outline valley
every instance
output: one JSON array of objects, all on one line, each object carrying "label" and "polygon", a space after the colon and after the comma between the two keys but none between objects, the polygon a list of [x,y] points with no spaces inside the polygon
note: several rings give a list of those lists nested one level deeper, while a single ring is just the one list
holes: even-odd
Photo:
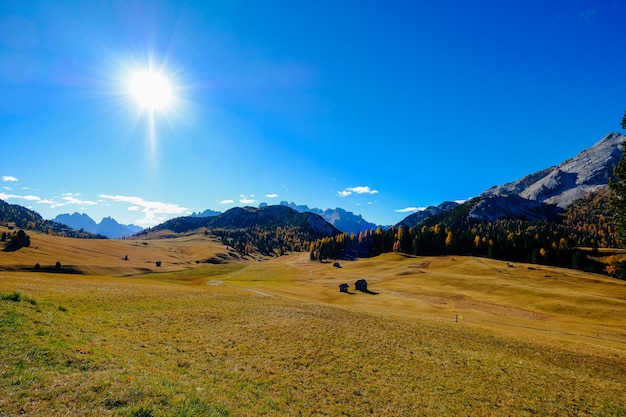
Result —
[{"label": "valley", "polygon": [[[0,325],[4,336],[0,346],[1,415],[223,416],[342,415],[625,415],[626,328],[622,322],[626,304],[625,281],[568,269],[459,256],[418,257],[391,253],[355,261],[311,262],[305,252],[270,258],[234,258],[231,250],[205,234],[173,235],[161,238],[117,240],[77,239],[31,233],[31,247],[14,252],[0,252]],[[81,273],[37,273],[27,269],[34,264],[54,265],[56,261]],[[354,290],[357,279],[365,279],[372,294]],[[349,293],[338,292],[341,283],[349,284]]]}]

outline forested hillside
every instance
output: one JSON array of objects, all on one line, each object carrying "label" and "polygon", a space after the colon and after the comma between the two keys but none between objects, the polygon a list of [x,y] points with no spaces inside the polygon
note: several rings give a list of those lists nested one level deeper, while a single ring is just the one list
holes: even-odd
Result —
[{"label": "forested hillside", "polygon": [[375,256],[382,253],[395,252],[416,255],[442,255],[446,254],[482,256],[502,260],[551,265],[597,272],[603,272],[604,266],[594,262],[587,255],[601,248],[617,248],[618,244],[612,225],[608,191],[604,188],[579,200],[562,213],[557,221],[531,221],[516,219],[482,220],[471,217],[470,212],[479,199],[471,200],[449,211],[428,217],[414,227],[395,226],[387,230],[370,230],[357,236],[344,234],[340,236],[318,240],[310,246],[311,259],[333,259],[345,256]]},{"label": "forested hillside", "polygon": [[245,256],[257,252],[265,256],[278,256],[291,252],[308,251],[311,243],[316,240],[328,236],[340,235],[340,231],[322,219],[319,215],[311,213],[300,213],[289,207],[276,205],[257,208],[248,207],[231,209],[217,216],[201,218],[197,217],[181,217],[170,220],[151,229],[147,229],[137,235],[152,236],[159,232],[170,231],[177,234],[184,233],[203,233],[218,237],[224,245],[231,247],[240,255]]}]

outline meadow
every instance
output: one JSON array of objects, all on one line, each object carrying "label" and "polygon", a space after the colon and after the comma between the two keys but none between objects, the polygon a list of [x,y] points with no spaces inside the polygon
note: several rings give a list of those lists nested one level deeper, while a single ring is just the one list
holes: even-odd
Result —
[{"label": "meadow", "polygon": [[[308,260],[308,254],[293,254],[273,259],[232,259],[227,249],[204,235],[145,240],[89,241],[31,234],[31,246],[10,254],[0,251],[0,416],[341,416],[501,416],[626,416],[626,282],[577,271],[469,257],[410,257],[393,254],[355,261],[341,261],[340,267]],[[50,266],[58,262],[78,273],[34,272],[32,265]],[[373,294],[353,291],[356,279],[366,279]],[[350,293],[339,293],[338,284],[349,283]]]}]

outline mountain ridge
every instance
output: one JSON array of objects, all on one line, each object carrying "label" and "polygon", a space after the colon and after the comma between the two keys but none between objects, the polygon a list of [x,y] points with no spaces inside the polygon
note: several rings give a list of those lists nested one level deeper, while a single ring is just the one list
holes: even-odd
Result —
[{"label": "mountain ridge", "polygon": [[342,232],[357,234],[371,229],[375,229],[379,226],[366,220],[359,214],[355,214],[339,207],[323,210],[316,208],[310,208],[306,205],[297,205],[293,202],[281,201],[280,205],[289,207],[299,212],[311,212],[319,215]]},{"label": "mountain ridge", "polygon": [[[606,135],[591,147],[580,152],[573,157],[557,165],[527,175],[517,180],[488,188],[476,198],[468,215],[474,219],[493,221],[504,218],[537,221],[554,221],[571,205],[578,200],[608,187],[608,181],[622,156],[626,136],[615,131]],[[397,226],[416,226],[428,218],[446,213],[437,206],[408,216],[397,224]],[[448,206],[447,210],[453,210],[457,207]]]},{"label": "mountain ridge", "polygon": [[100,223],[96,223],[91,217],[84,213],[80,214],[77,211],[72,214],[61,214],[56,216],[53,221],[66,225],[76,230],[83,230],[88,232],[105,236],[114,239],[131,236],[144,229],[135,225],[125,225],[121,224],[111,217],[106,217],[102,219]]},{"label": "mountain ridge", "polygon": [[256,227],[263,229],[274,229],[280,227],[292,226],[301,228],[307,233],[317,238],[336,235],[342,233],[319,215],[309,212],[301,213],[287,206],[274,205],[256,208],[248,206],[244,207],[234,207],[217,216],[203,217],[184,216],[169,220],[150,229],[151,231],[170,230],[177,233],[187,232],[201,228],[222,229],[246,229]]},{"label": "mountain ridge", "polygon": [[558,165],[537,172],[526,176],[518,180],[487,189],[481,195],[485,196],[489,195],[504,196],[515,194],[528,200],[533,200],[556,205],[562,208],[569,206],[573,201],[596,190],[600,186],[607,185],[609,179],[622,156],[622,144],[626,139],[625,135],[612,131],[591,147],[582,151]]}]

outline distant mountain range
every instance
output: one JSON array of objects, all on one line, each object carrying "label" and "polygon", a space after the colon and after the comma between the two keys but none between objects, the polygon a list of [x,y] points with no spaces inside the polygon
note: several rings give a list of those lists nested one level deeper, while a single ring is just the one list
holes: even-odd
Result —
[{"label": "distant mountain range", "polygon": [[83,230],[88,232],[105,236],[108,238],[114,239],[131,236],[144,229],[143,228],[135,225],[124,225],[117,222],[117,221],[110,217],[103,218],[100,223],[96,223],[93,219],[86,214],[80,214],[76,212],[72,214],[62,214],[55,217],[53,221],[66,225],[76,230]]},{"label": "distant mountain range", "polygon": [[82,238],[103,238],[104,236],[98,235],[84,230],[80,231],[61,223],[50,220],[45,220],[37,213],[25,207],[8,203],[0,199],[0,225],[11,226],[26,230],[37,230],[46,233],[52,233],[56,235],[62,236]]},{"label": "distant mountain range", "polygon": [[309,212],[314,213],[319,215],[342,232],[357,234],[371,229],[375,229],[378,227],[376,224],[369,222],[362,218],[362,216],[347,211],[341,208],[323,210],[315,208],[310,208],[305,205],[297,205],[293,202],[282,201],[279,205],[289,207],[301,213]]},{"label": "distant mountain range", "polygon": [[[319,215],[330,224],[334,226],[342,232],[357,234],[371,229],[375,229],[379,226],[367,221],[361,216],[340,208],[322,210],[317,208],[310,208],[306,205],[298,205],[293,202],[282,201],[279,205],[291,208],[301,213],[313,213]],[[199,213],[193,213],[190,217],[213,217],[218,216],[223,213],[211,210],[206,210]],[[270,207],[265,203],[260,203],[259,208]]]},{"label": "distant mountain range", "polygon": [[219,215],[223,213],[221,212],[208,209],[201,212],[195,213],[195,212],[190,215],[192,217],[211,217]]}]

